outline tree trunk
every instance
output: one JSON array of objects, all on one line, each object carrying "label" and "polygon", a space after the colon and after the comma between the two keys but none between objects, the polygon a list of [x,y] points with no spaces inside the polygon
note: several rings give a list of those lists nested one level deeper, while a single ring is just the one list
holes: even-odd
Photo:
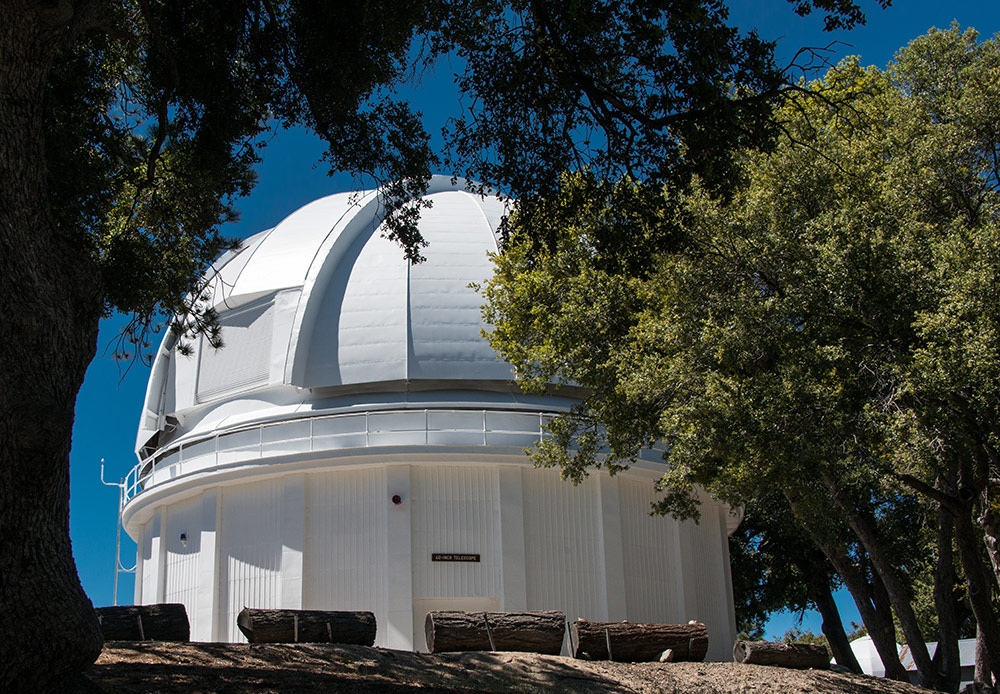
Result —
[{"label": "tree trunk", "polygon": [[101,607],[96,610],[102,633],[105,641],[143,641],[148,640],[186,642],[190,640],[190,625],[184,604],[168,603],[161,604]]},{"label": "tree trunk", "polygon": [[945,692],[957,692],[961,681],[961,668],[958,642],[959,628],[954,591],[955,584],[953,547],[953,532],[954,520],[952,514],[940,503],[938,509],[937,545],[938,553],[934,582],[933,594],[939,622],[939,634],[937,650],[934,656],[934,664],[940,675],[939,687]]},{"label": "tree trunk", "polygon": [[911,604],[911,596],[900,580],[894,565],[885,555],[873,518],[864,510],[844,499],[843,490],[831,476],[824,474],[824,483],[831,494],[835,503],[845,515],[848,523],[866,550],[874,568],[887,592],[894,613],[900,624],[916,666],[920,685],[932,689],[936,688],[937,676]]},{"label": "tree trunk", "polygon": [[607,623],[578,620],[570,625],[570,646],[574,657],[595,660],[611,660],[625,662],[657,661],[664,650],[672,649],[674,661],[702,661],[707,653],[708,643],[708,633],[704,624],[696,623],[677,625],[619,622]]},{"label": "tree trunk", "polygon": [[768,665],[799,669],[830,669],[830,656],[826,647],[818,644],[790,643],[737,640],[734,645],[733,656],[736,663]]},{"label": "tree trunk", "polygon": [[432,653],[467,651],[520,651],[556,655],[561,653],[565,626],[565,614],[559,611],[502,612],[430,611],[425,618],[425,632],[428,651]]},{"label": "tree trunk", "polygon": [[971,518],[971,509],[955,515],[955,541],[959,556],[967,580],[969,598],[977,624],[977,642],[982,644],[984,665],[991,677],[997,677],[1000,660],[1000,630],[992,604],[991,597],[992,582],[988,579],[986,569],[980,555],[981,550]]},{"label": "tree trunk", "polygon": [[837,663],[857,674],[863,673],[845,632],[836,602],[826,580],[815,581],[810,591],[823,620],[821,628],[830,645],[830,649]]},{"label": "tree trunk", "polygon": [[975,648],[974,682],[978,683],[991,684],[992,676],[987,662],[986,651],[984,646],[983,633],[982,629],[977,625],[977,630]]},{"label": "tree trunk", "polygon": [[[887,678],[905,682],[909,681],[906,671],[899,659],[895,639],[895,632],[890,609],[880,607],[872,586],[865,577],[862,571],[846,554],[842,547],[825,536],[810,529],[813,540],[827,558],[849,591],[883,664]],[[797,504],[786,490],[785,494],[794,512]]]},{"label": "tree trunk", "polygon": [[986,488],[982,495],[982,511],[979,521],[984,533],[983,538],[991,564],[996,589],[1000,591],[1000,497],[994,481],[987,481]]},{"label": "tree trunk", "polygon": [[368,611],[335,611],[244,608],[237,617],[237,625],[250,643],[332,643],[370,646],[374,644],[377,629],[375,615]]},{"label": "tree trunk", "polygon": [[75,401],[87,367],[95,353],[98,325],[103,307],[99,278],[88,257],[56,230],[48,201],[42,124],[44,91],[61,30],[46,26],[41,14],[51,10],[42,3],[0,2],[0,312],[0,471],[0,577],[0,639],[4,644],[4,656],[0,661],[0,691],[61,691],[97,658],[102,644],[98,620],[77,576],[69,539],[69,458]]},{"label": "tree trunk", "polygon": [[906,671],[899,659],[895,639],[895,632],[890,612],[886,609],[878,609],[872,587],[864,577],[860,569],[851,563],[849,559],[830,545],[824,543],[819,546],[831,562],[851,594],[885,669],[886,677],[892,679],[905,682],[909,681]]}]

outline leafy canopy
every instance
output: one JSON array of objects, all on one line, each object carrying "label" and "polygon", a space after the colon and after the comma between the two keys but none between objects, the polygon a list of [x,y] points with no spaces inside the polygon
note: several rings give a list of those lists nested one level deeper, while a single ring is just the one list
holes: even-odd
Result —
[{"label": "leafy canopy", "polygon": [[[66,27],[50,70],[44,110],[50,202],[61,232],[95,268],[105,297],[105,313],[120,311],[134,316],[120,351],[141,352],[148,329],[178,312],[186,318],[176,325],[221,340],[198,277],[230,242],[220,237],[220,225],[235,218],[235,201],[254,187],[254,167],[274,126],[304,125],[325,139],[330,169],[352,171],[363,183],[383,185],[390,218],[389,236],[399,241],[410,261],[420,261],[423,242],[415,225],[420,208],[409,202],[423,192],[430,173],[441,166],[524,199],[555,187],[559,171],[587,164],[607,174],[683,178],[694,172],[723,186],[732,176],[728,153],[738,146],[765,147],[777,125],[771,115],[780,93],[797,88],[774,62],[772,44],[728,26],[726,5],[718,0],[567,3],[542,0],[356,0],[332,3],[315,0],[178,0],[128,0],[118,3],[82,3],[65,18]],[[432,151],[422,117],[393,92],[444,54],[454,56],[461,67],[456,79],[466,108],[447,125],[445,160]],[[796,11],[823,10],[833,26],[850,26],[864,19],[858,4],[845,0],[794,0]]]},{"label": "leafy canopy", "polygon": [[[554,437],[533,452],[538,464],[559,466],[574,481],[596,466],[615,472],[628,464],[639,448],[661,440],[668,451],[657,511],[697,517],[696,483],[735,505],[781,491],[814,541],[857,564],[879,556],[881,579],[912,592],[909,580],[928,572],[919,548],[928,504],[953,493],[953,511],[969,514],[957,499],[974,497],[978,525],[996,536],[997,422],[999,345],[996,315],[1000,238],[998,191],[1000,42],[955,27],[916,39],[886,72],[845,60],[805,94],[791,93],[777,114],[783,131],[773,151],[743,150],[737,159],[739,185],[725,197],[698,177],[689,188],[626,176],[612,181],[589,169],[563,175],[557,191],[540,199],[529,214],[512,217],[510,239],[485,290],[493,346],[514,364],[527,388],[555,380],[577,384],[589,393],[581,405],[551,426]],[[893,609],[905,608],[905,595],[896,590]]]}]

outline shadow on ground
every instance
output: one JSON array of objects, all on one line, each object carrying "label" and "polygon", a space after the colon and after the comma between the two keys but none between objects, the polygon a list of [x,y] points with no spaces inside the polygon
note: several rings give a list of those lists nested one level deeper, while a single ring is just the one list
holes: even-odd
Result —
[{"label": "shadow on ground", "polygon": [[418,689],[429,694],[504,693],[600,694],[668,692],[690,694],[745,694],[770,692],[832,694],[915,694],[926,690],[885,680],[820,671],[798,671],[772,667],[726,663],[636,663],[591,662],[562,657],[508,652],[477,652],[433,655],[358,646],[319,644],[252,645],[242,644],[145,642],[137,643],[109,642],[97,663],[85,675],[100,688],[115,694],[166,694],[333,693],[346,692],[394,694]]}]

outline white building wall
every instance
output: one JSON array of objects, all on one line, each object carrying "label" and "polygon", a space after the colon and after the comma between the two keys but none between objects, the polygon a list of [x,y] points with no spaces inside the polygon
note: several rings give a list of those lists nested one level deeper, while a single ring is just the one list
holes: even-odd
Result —
[{"label": "white building wall", "polygon": [[243,607],[274,608],[280,606],[282,545],[281,530],[281,504],[283,488],[281,480],[269,480],[224,489],[221,495],[223,509],[221,528],[220,605],[222,619],[218,627],[220,641],[245,642],[245,638],[236,626],[236,617]]},{"label": "white building wall", "polygon": [[[165,562],[165,590],[164,601],[168,603],[182,603],[185,607],[191,628],[191,634],[195,633],[197,626],[198,561],[200,552],[201,526],[201,495],[171,505],[165,512],[164,543],[166,555]],[[182,533],[187,541],[180,540]]]},{"label": "white building wall", "polygon": [[[412,589],[413,649],[422,651],[426,649],[424,629],[426,614],[430,610],[453,609],[476,611],[494,611],[500,608],[502,589],[502,553],[500,531],[500,490],[497,466],[415,466],[411,468]],[[480,562],[433,562],[433,553],[479,554]]]},{"label": "white building wall", "polygon": [[672,565],[676,520],[667,516],[650,516],[650,505],[656,496],[653,480],[619,476],[619,489],[621,512],[627,607],[627,619],[634,622],[685,623],[688,619],[682,611],[682,604],[677,595],[678,587],[672,579],[674,570]]},{"label": "white building wall", "polygon": [[140,524],[135,539],[137,547],[137,551],[135,567],[133,597],[133,604],[138,605],[144,604],[142,599],[143,589],[143,563],[144,549],[147,545],[149,533],[147,531],[146,524]]},{"label": "white building wall", "polygon": [[141,595],[137,596],[137,603],[142,604],[153,604],[159,601],[157,594],[157,584],[159,576],[160,518],[160,512],[155,512],[152,517],[145,525],[140,552],[139,562],[141,566]]},{"label": "white building wall", "polygon": [[699,524],[688,529],[694,539],[694,550],[687,559],[691,563],[695,577],[695,589],[697,612],[693,618],[706,624],[709,635],[709,645],[706,660],[729,660],[735,635],[731,617],[732,592],[727,582],[728,547],[724,539],[728,537],[725,528],[724,510],[717,502],[709,501],[702,504]]},{"label": "white building wall", "polygon": [[414,613],[412,582],[412,530],[411,465],[391,465],[386,467],[386,496],[398,495],[402,498],[399,505],[392,504],[387,507],[386,587],[386,618],[378,630],[387,647],[397,649],[412,649],[414,644]]},{"label": "white building wall", "polygon": [[600,523],[598,483],[593,474],[577,487],[565,482],[553,470],[524,470],[522,475],[527,596],[528,610],[562,610],[570,621],[580,617],[591,620],[605,620],[606,616],[602,555],[599,545],[602,532]]},{"label": "white building wall", "polygon": [[[480,597],[499,598],[501,592],[500,557],[500,505],[496,466],[476,466],[472,467],[413,467],[411,476],[412,518],[412,532],[413,598]],[[432,553],[480,554],[480,562],[432,562]]]},{"label": "white building wall", "polygon": [[303,558],[303,608],[331,610],[369,610],[375,613],[379,629],[376,643],[384,646],[386,609],[387,506],[391,504],[386,493],[385,469],[381,467],[309,474],[306,479],[305,540]]},{"label": "white building wall", "polygon": [[218,534],[221,507],[219,503],[220,493],[219,488],[209,488],[200,495],[200,531],[198,567],[198,579],[199,587],[192,627],[192,641],[215,641],[220,639],[218,634],[220,621],[219,606],[219,574],[220,568]]},{"label": "white building wall", "polygon": [[[471,463],[467,465],[377,465],[293,474],[226,487],[210,487],[198,495],[157,508],[141,529],[137,602],[180,602],[187,608],[194,640],[244,641],[234,622],[243,606],[373,611],[378,622],[377,646],[422,649],[424,616],[428,609],[505,610],[562,610],[569,619],[682,623],[692,618],[707,624],[710,636],[709,659],[728,659],[735,628],[729,574],[725,507],[706,500],[699,523],[649,515],[650,503],[656,496],[652,480],[635,476],[592,474],[579,487],[560,480],[557,472],[521,466]],[[480,562],[433,562],[433,553],[479,554]],[[394,506],[390,498],[399,493],[403,503]]]}]

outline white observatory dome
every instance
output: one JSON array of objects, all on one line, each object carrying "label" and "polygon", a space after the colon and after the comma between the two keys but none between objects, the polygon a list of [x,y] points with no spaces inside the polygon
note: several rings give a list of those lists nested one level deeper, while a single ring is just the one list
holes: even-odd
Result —
[{"label": "white observatory dome", "polygon": [[[544,396],[526,396],[514,386],[510,365],[498,359],[484,338],[479,296],[469,285],[489,278],[504,202],[466,192],[464,183],[434,176],[419,223],[427,261],[410,266],[399,246],[383,237],[383,212],[377,191],[332,195],[308,204],[219,260],[206,277],[226,345],[216,351],[201,337],[185,357],[168,334],[155,357],[135,447],[140,462],[128,476],[122,523],[138,544],[136,603],[182,602],[187,609],[195,640],[241,640],[234,617],[244,607],[372,610],[378,621],[377,645],[423,649],[423,617],[429,609],[517,610],[558,608],[572,618],[708,624],[711,657],[725,658],[735,630],[727,538],[737,521],[725,505],[704,496],[701,524],[648,516],[654,482],[665,469],[657,452],[644,451],[634,467],[613,477],[597,472],[577,487],[560,481],[558,471],[533,468],[523,450],[545,436],[545,422],[575,404],[573,389],[564,388]],[[451,555],[476,558],[458,563],[440,559]]]}]

